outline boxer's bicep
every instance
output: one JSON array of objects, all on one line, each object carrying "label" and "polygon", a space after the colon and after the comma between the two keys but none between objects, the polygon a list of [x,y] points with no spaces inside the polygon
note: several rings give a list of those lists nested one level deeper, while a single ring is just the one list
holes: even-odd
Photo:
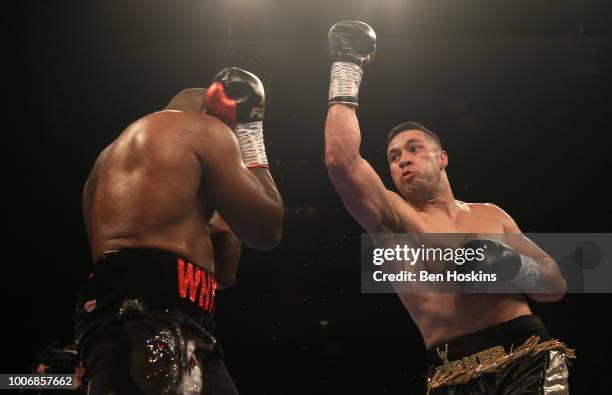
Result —
[{"label": "boxer's bicep", "polygon": [[399,221],[398,217],[389,198],[389,192],[385,187],[377,173],[367,161],[360,156],[361,135],[355,108],[341,104],[335,104],[329,107],[325,125],[325,161],[329,176],[346,208],[354,219],[369,233],[392,231],[398,230]]},{"label": "boxer's bicep", "polygon": [[524,235],[512,217],[500,208],[494,205],[495,209],[499,218],[502,222],[505,236],[505,243],[507,244],[520,254],[536,259],[544,257],[549,257],[547,253],[540,249],[537,245]]},{"label": "boxer's bicep", "polygon": [[367,161],[360,157],[352,169],[341,169],[329,172],[331,179],[345,207],[354,219],[368,232],[372,233],[398,230],[399,219],[390,197],[391,192],[387,190],[379,176]]}]

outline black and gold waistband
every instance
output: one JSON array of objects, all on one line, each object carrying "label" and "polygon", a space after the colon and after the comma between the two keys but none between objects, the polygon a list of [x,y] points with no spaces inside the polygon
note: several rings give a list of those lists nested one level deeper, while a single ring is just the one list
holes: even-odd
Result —
[{"label": "black and gold waistband", "polygon": [[483,330],[454,339],[446,343],[435,346],[428,350],[428,366],[427,383],[428,391],[441,386],[448,385],[462,384],[483,374],[494,372],[523,357],[536,355],[544,351],[553,350],[558,350],[565,354],[566,359],[574,358],[574,351],[558,340],[551,338],[543,323],[539,317],[534,315],[525,315]]}]

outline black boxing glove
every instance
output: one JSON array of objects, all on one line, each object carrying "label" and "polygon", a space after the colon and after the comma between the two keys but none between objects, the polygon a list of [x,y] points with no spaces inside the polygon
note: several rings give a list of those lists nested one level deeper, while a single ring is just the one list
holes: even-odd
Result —
[{"label": "black boxing glove", "polygon": [[213,82],[206,93],[206,113],[214,116],[220,119],[232,128],[239,123],[246,123],[263,121],[264,113],[265,99],[264,88],[259,78],[253,74],[242,69],[234,67],[228,67],[219,72],[214,78]]},{"label": "black boxing glove", "polygon": [[518,287],[524,290],[532,290],[536,288],[541,278],[542,274],[541,264],[534,259],[520,254],[506,244],[493,240],[473,240],[464,244],[463,248],[476,250],[480,250],[485,258],[481,261],[473,259],[470,263],[459,266],[459,271],[466,272],[472,270],[481,270],[486,273],[495,273],[498,281],[509,282]]},{"label": "black boxing glove", "polygon": [[258,77],[251,73],[235,67],[229,67],[224,69],[216,75],[213,82],[207,91],[205,100],[206,114],[214,116],[224,122],[234,131],[239,143],[243,161],[248,168],[268,168],[268,164],[263,137],[263,124],[265,101],[264,87]]},{"label": "black boxing glove", "polygon": [[331,78],[329,94],[329,104],[341,103],[356,107],[358,103],[358,92],[363,72],[362,68],[372,60],[376,51],[376,35],[372,27],[363,22],[355,21],[342,21],[335,24],[330,30],[328,36],[329,51],[331,56],[332,62]]}]

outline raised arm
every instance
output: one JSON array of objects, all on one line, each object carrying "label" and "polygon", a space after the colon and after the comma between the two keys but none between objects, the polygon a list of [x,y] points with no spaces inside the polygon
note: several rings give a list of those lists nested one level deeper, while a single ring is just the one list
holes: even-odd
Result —
[{"label": "raised arm", "polygon": [[[214,81],[206,92],[205,106],[206,112],[230,127],[233,133],[218,134],[222,137],[232,136],[230,139],[222,138],[219,147],[209,150],[208,155],[217,159],[203,162],[205,170],[211,177],[206,184],[218,210],[230,227],[246,245],[259,249],[270,249],[279,244],[282,234],[283,202],[269,171],[263,136],[263,121],[265,105],[265,97],[263,85],[257,76],[244,70],[232,67],[228,67],[217,74]],[[236,205],[246,206],[240,210]],[[222,128],[227,131],[227,127]]]},{"label": "raised arm", "polygon": [[360,142],[360,133],[358,123],[354,109],[341,104],[336,104],[329,107],[325,130],[325,161],[329,176],[346,208],[355,220],[369,233],[379,233],[398,230],[399,224],[399,219],[393,204],[394,193],[386,189],[379,176],[368,162],[360,156],[359,150]]},{"label": "raised arm", "polygon": [[375,34],[372,28],[363,22],[351,21],[343,21],[334,25],[329,33],[329,47],[333,62],[332,66],[329,97],[329,106],[325,128],[325,162],[330,177],[346,208],[356,221],[368,232],[372,233],[398,230],[399,219],[394,206],[394,201],[398,196],[385,188],[380,178],[370,164],[360,156],[361,135],[356,113],[358,91],[363,71],[362,67],[373,58],[375,51]]},{"label": "raised arm", "polygon": [[[226,126],[218,120],[212,117],[204,117],[202,131],[196,155],[201,164],[203,172],[202,178],[206,196],[211,199],[214,206],[221,216],[241,241],[252,248],[265,250],[275,247],[280,242],[282,232],[283,207],[281,198],[267,169],[248,170],[242,160],[239,147],[236,138]],[[255,176],[252,172],[263,173]]]}]

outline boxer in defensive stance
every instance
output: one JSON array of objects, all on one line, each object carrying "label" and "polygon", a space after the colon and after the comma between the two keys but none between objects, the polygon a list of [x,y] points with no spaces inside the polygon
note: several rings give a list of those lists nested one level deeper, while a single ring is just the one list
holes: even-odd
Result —
[{"label": "boxer in defensive stance", "polygon": [[258,77],[241,69],[227,68],[220,72],[208,89],[188,89],[179,93],[165,109],[136,120],[98,156],[83,192],[83,212],[95,270],[81,291],[75,316],[75,330],[79,356],[85,366],[89,380],[89,394],[237,394],[236,389],[221,359],[220,349],[213,335],[214,325],[211,317],[215,307],[216,287],[227,287],[234,282],[242,243],[259,250],[273,249],[281,240],[283,209],[282,201],[269,172],[263,138],[264,90]]}]

